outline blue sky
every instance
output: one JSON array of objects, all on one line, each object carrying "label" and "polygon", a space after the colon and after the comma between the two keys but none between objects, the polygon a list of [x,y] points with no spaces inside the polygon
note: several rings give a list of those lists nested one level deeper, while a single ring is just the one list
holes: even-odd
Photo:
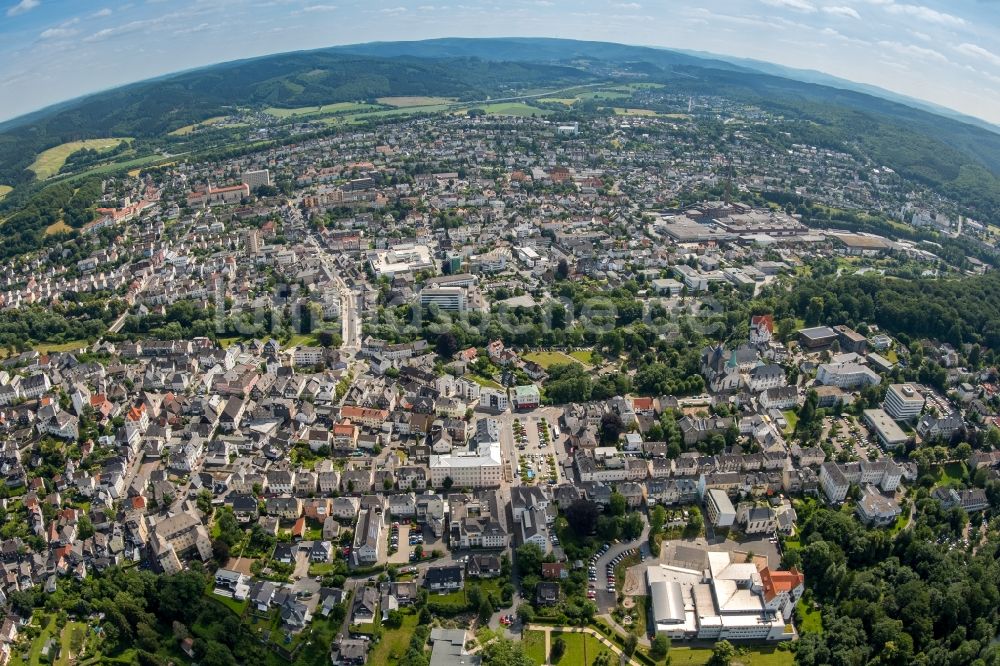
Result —
[{"label": "blue sky", "polygon": [[896,91],[1000,123],[1000,0],[706,0],[696,3],[667,0],[508,0],[504,3],[469,0],[161,0],[0,0],[0,120],[89,92],[197,66],[263,54],[377,40],[404,40],[451,36],[545,36],[601,40],[698,50],[758,59],[823,72]]}]

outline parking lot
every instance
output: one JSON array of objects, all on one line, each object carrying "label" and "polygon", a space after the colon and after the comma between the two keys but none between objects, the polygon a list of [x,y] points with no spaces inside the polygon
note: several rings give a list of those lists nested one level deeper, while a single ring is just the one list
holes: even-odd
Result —
[{"label": "parking lot", "polygon": [[523,483],[557,484],[561,478],[553,438],[554,431],[552,422],[547,420],[543,422],[541,415],[533,413],[528,415],[517,415],[510,424],[517,460],[517,471]]},{"label": "parking lot", "polygon": [[647,556],[640,542],[606,544],[589,560],[588,579],[588,598],[596,602],[600,610],[606,610],[614,608],[617,604],[618,585],[625,581],[615,581],[614,568],[625,558],[631,556],[637,556],[645,562]]},{"label": "parking lot", "polygon": [[[397,545],[398,549],[396,553],[389,556],[389,564],[405,564],[409,563],[411,550],[408,540],[409,539],[410,527],[409,523],[403,523],[399,525],[397,534],[398,540]],[[393,529],[390,529],[390,535],[394,534]]]}]

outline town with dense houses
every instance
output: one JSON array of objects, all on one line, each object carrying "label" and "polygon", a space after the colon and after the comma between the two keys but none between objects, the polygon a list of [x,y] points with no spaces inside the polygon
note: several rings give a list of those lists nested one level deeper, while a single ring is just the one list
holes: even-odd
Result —
[{"label": "town with dense houses", "polygon": [[[913,239],[803,222],[803,210],[765,195],[789,189],[831,208],[873,209],[971,246],[989,241],[987,228],[906,187],[891,170],[808,144],[762,158],[749,125],[737,156],[697,139],[684,119],[622,115],[558,125],[539,117],[469,116],[406,119],[211,161],[187,161],[105,179],[99,216],[62,249],[17,256],[0,265],[0,305],[9,316],[51,307],[69,322],[58,344],[9,344],[0,366],[1,600],[8,610],[0,631],[0,664],[37,662],[36,647],[53,660],[62,648],[56,630],[81,634],[77,649],[92,656],[137,621],[96,603],[68,623],[37,594],[61,596],[119,575],[157,574],[162,581],[198,575],[195,595],[263,653],[297,663],[470,665],[493,639],[516,637],[539,665],[551,663],[555,644],[648,666],[672,655],[707,655],[722,641],[745,655],[792,661],[793,644],[817,631],[820,542],[836,529],[893,536],[932,520],[953,526],[937,542],[974,553],[987,540],[989,515],[1000,505],[1000,379],[986,340],[970,329],[938,336],[880,321],[870,292],[834,298],[818,291],[836,276],[983,276],[989,265]],[[220,663],[199,618],[180,615],[162,631],[146,619],[142,649],[178,662]],[[707,98],[728,118],[756,118],[759,112]]]}]

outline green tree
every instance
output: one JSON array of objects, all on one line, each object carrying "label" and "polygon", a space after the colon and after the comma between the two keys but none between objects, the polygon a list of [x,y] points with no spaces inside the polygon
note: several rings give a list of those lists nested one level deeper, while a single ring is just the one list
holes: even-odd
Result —
[{"label": "green tree", "polygon": [[622,495],[616,491],[611,493],[608,509],[609,513],[614,516],[624,516],[627,509],[627,503],[623,495]]},{"label": "green tree", "polygon": [[566,646],[565,640],[560,636],[555,638],[552,642],[550,653],[550,663],[554,664],[559,662],[564,654],[565,654]]},{"label": "green tree", "polygon": [[729,666],[737,654],[734,646],[727,640],[723,640],[716,643],[713,649],[711,658],[708,663],[709,666]]},{"label": "green tree", "polygon": [[667,657],[670,646],[670,640],[665,634],[659,633],[652,640],[650,648],[650,656],[657,661],[662,661]]},{"label": "green tree", "polygon": [[536,666],[531,658],[526,654],[522,643],[511,641],[505,638],[498,638],[484,648],[483,653],[483,666]]}]

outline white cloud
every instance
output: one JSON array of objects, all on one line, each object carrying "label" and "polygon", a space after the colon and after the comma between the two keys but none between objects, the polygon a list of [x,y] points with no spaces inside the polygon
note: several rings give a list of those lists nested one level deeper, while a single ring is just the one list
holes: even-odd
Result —
[{"label": "white cloud", "polygon": [[40,5],[40,0],[21,0],[17,4],[8,8],[6,15],[10,17],[16,16],[32,10]]},{"label": "white cloud", "polygon": [[39,35],[40,39],[44,40],[63,39],[75,36],[80,33],[78,29],[62,27],[48,28]]},{"label": "white cloud", "polygon": [[118,26],[102,29],[86,37],[83,41],[88,43],[102,41],[111,38],[141,30],[158,22],[158,20],[140,20],[134,21]]},{"label": "white cloud", "polygon": [[943,54],[935,50],[911,44],[906,44],[894,41],[883,40],[878,42],[878,46],[893,51],[898,54],[913,58],[917,58],[944,63],[950,62]]},{"label": "white cloud", "polygon": [[891,3],[885,5],[887,11],[893,14],[910,16],[926,22],[948,27],[961,27],[967,25],[966,20],[956,16],[938,11],[929,7],[920,5],[902,4]]},{"label": "white cloud", "polygon": [[861,17],[856,9],[846,6],[826,6],[821,9],[824,12],[831,15],[861,20]]},{"label": "white cloud", "polygon": [[622,2],[614,5],[617,9],[636,10],[641,9],[642,5],[638,3],[634,2]]},{"label": "white cloud", "polygon": [[816,11],[816,7],[806,0],[761,0],[762,3],[769,6],[779,8],[788,9],[805,13],[812,13]]},{"label": "white cloud", "polygon": [[954,48],[955,50],[969,57],[979,60],[983,60],[991,64],[996,67],[1000,67],[1000,55],[975,44],[967,43],[963,43]]},{"label": "white cloud", "polygon": [[92,14],[92,18],[98,18],[110,16],[112,14],[112,10],[109,8],[104,8]]},{"label": "white cloud", "polygon": [[315,12],[327,12],[336,10],[338,8],[334,5],[324,4],[317,4],[315,5],[310,5],[303,8],[302,11],[310,13]]},{"label": "white cloud", "polygon": [[199,24],[191,27],[179,29],[174,31],[174,34],[179,35],[191,34],[203,32],[211,29],[213,25],[206,22],[203,22]]},{"label": "white cloud", "polygon": [[407,12],[407,8],[402,6],[395,7],[389,8],[384,8],[380,10],[381,13],[386,14],[401,14]]}]

